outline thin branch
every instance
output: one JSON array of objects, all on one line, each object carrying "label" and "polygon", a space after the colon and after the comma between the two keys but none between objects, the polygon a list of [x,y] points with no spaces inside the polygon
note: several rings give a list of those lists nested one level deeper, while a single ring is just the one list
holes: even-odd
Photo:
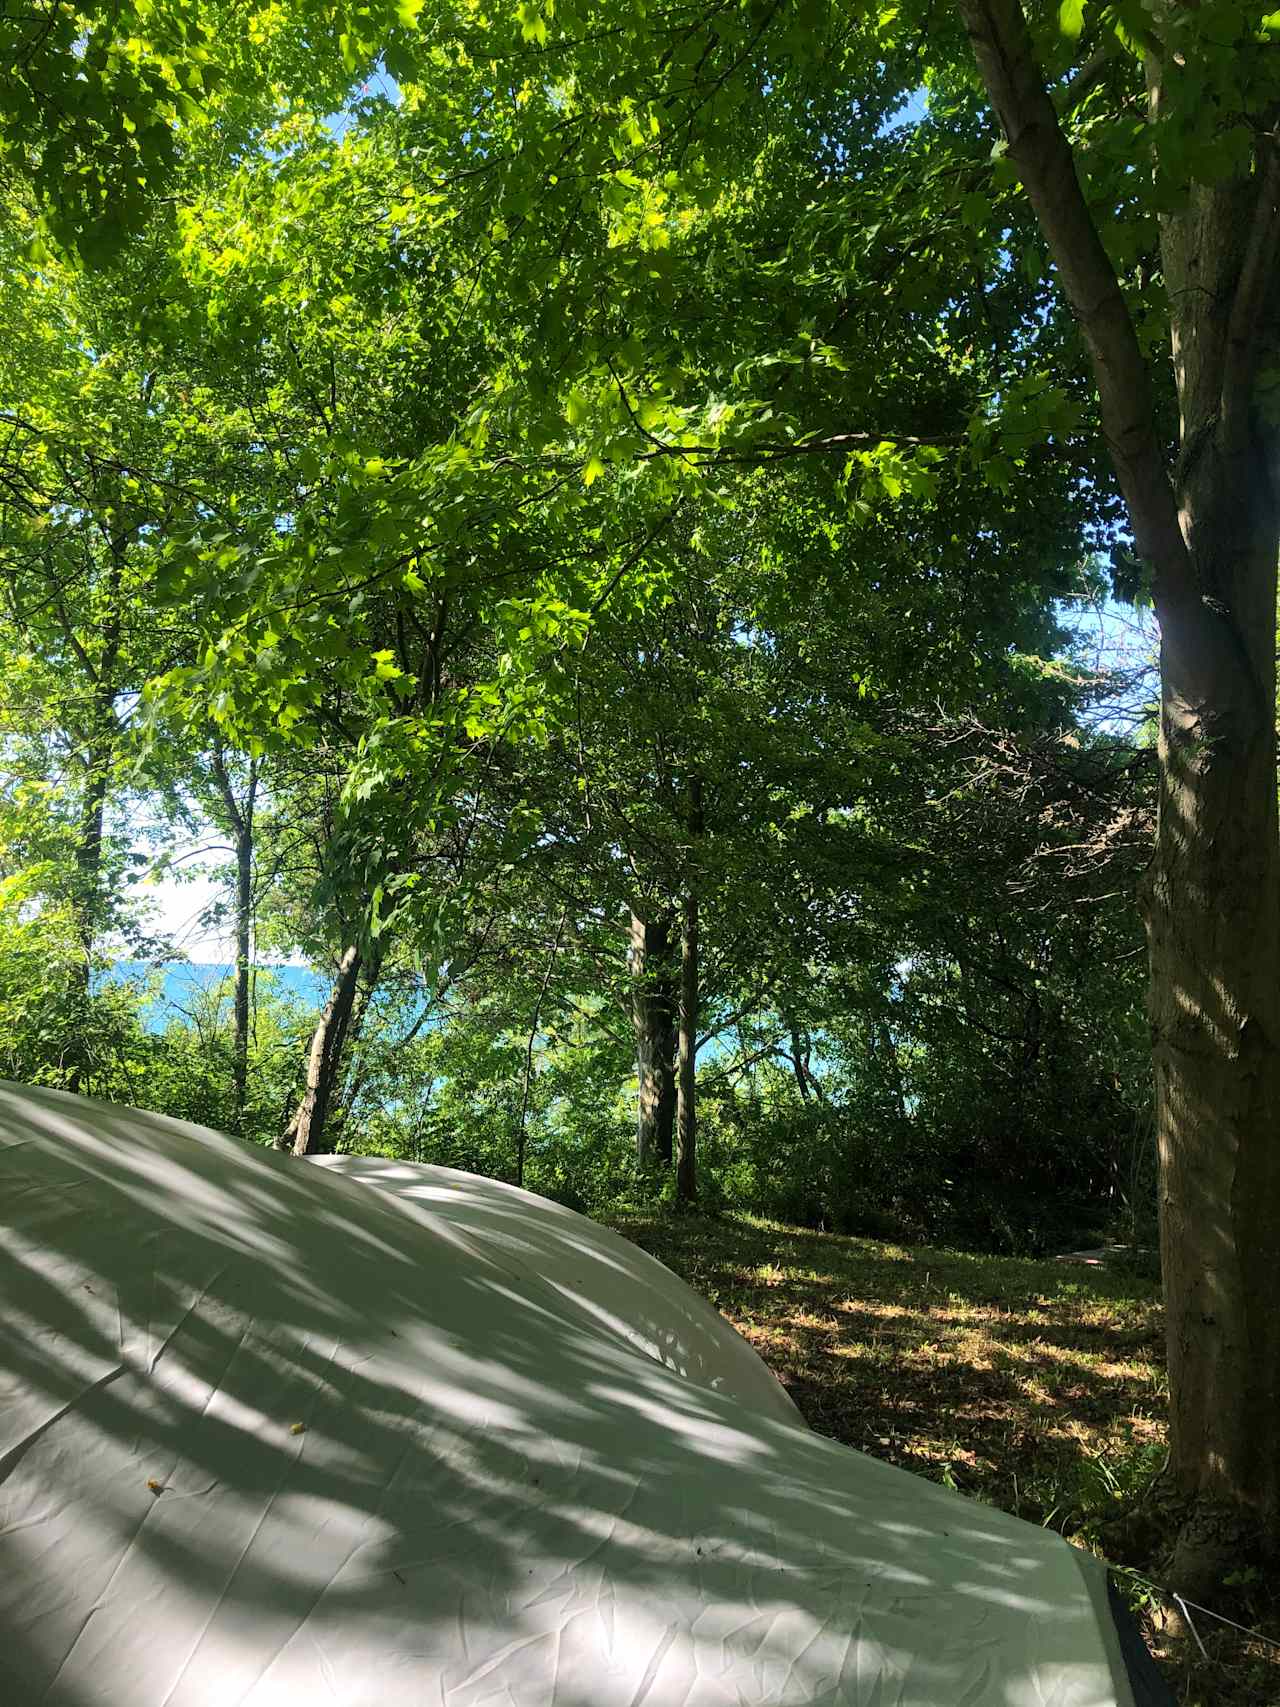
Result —
[{"label": "thin branch", "polygon": [[895,431],[855,431],[802,440],[787,444],[765,444],[740,450],[726,450],[707,445],[679,446],[656,439],[652,433],[639,428],[656,448],[641,453],[637,460],[649,460],[659,457],[677,457],[696,462],[722,463],[731,462],[764,462],[799,456],[832,454],[863,446],[887,443],[905,447],[959,447],[969,443],[966,431],[929,434],[907,434]]},{"label": "thin branch", "polygon": [[1071,115],[1098,83],[1118,50],[1118,38],[1112,33],[1093,53],[1058,93],[1054,103],[1057,111],[1064,118]]},{"label": "thin branch", "polygon": [[678,499],[644,539],[624,561],[589,607],[589,616],[596,616],[628,571],[635,566],[671,523],[680,507]]},{"label": "thin branch", "polygon": [[721,1079],[734,1079],[760,1060],[770,1057],[776,1058],[783,1053],[783,1039],[780,1038],[744,1058],[733,1062],[704,1076],[702,1083],[703,1089]]}]

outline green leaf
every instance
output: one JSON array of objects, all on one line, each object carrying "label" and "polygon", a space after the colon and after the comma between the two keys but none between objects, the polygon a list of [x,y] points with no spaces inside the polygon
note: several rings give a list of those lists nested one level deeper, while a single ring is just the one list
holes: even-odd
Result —
[{"label": "green leaf", "polygon": [[546,21],[538,5],[527,0],[521,0],[516,9],[516,17],[521,26],[522,40],[545,46],[548,38],[548,30]]},{"label": "green leaf", "polygon": [[1084,20],[1085,0],[1061,0],[1059,11],[1059,26],[1062,33],[1072,39],[1078,38],[1082,32]]},{"label": "green leaf", "polygon": [[394,680],[402,676],[404,672],[394,663],[394,654],[389,648],[375,652],[371,656],[371,660],[374,665],[373,677],[378,680]]}]

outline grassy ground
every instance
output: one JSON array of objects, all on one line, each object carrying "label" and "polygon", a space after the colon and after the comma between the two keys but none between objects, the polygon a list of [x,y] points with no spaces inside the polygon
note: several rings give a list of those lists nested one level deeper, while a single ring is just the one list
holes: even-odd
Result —
[{"label": "grassy ground", "polygon": [[[1158,1580],[1167,1521],[1162,1514],[1166,1382],[1162,1366],[1160,1308],[1154,1283],[1117,1270],[901,1247],[745,1219],[674,1216],[620,1219],[617,1227],[709,1297],[769,1363],[815,1430],[1039,1523],[1047,1523],[1145,1578]],[[1183,1707],[1276,1707],[1280,1702],[1280,1651],[1203,1618],[1196,1621],[1205,1656],[1191,1634],[1168,1625],[1160,1596],[1143,1592],[1131,1577],[1145,1631]],[[1227,1589],[1222,1611],[1280,1641],[1280,1607],[1272,1587],[1251,1576]]]}]

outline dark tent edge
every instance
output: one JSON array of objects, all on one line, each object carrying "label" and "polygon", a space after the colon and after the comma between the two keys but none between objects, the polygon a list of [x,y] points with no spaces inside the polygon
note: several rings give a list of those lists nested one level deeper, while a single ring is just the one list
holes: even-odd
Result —
[{"label": "dark tent edge", "polygon": [[1108,1601],[1133,1695],[1135,1707],[1176,1707],[1175,1699],[1169,1686],[1159,1671],[1113,1576],[1109,1574],[1107,1579]]}]

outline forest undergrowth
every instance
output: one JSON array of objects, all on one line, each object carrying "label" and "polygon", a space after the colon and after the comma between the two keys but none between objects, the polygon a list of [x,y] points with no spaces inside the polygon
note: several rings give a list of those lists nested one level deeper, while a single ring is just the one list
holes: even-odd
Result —
[{"label": "forest undergrowth", "polygon": [[1176,1513],[1163,1481],[1167,1395],[1158,1286],[1123,1267],[984,1256],[808,1231],[754,1218],[672,1215],[615,1217],[616,1227],[709,1298],[767,1361],[815,1431],[1059,1532],[1110,1560],[1181,1707],[1276,1707],[1280,1702],[1280,1599],[1257,1572],[1243,1569],[1224,1584],[1218,1609],[1255,1636],[1192,1610],[1192,1630],[1160,1589]]}]

